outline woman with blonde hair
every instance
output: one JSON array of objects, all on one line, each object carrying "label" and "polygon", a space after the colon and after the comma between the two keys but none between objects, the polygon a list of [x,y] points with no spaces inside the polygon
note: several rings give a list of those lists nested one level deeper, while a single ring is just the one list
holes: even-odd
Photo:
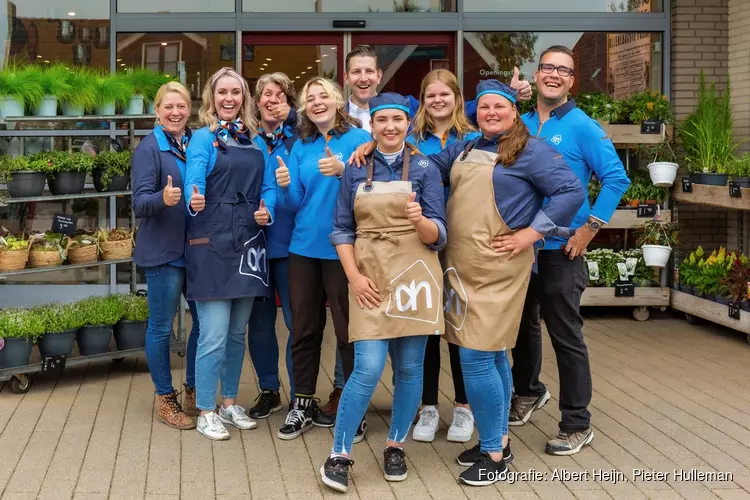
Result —
[{"label": "woman with blonde hair", "polygon": [[[331,427],[336,422],[333,418],[321,412],[314,399],[319,368],[327,301],[330,305],[335,332],[346,379],[353,369],[353,349],[348,341],[348,281],[337,254],[328,237],[333,227],[333,217],[340,180],[344,167],[343,159],[348,158],[357,147],[369,140],[370,135],[359,127],[360,123],[345,111],[343,95],[337,84],[325,78],[315,77],[306,83],[300,95],[298,113],[300,117],[299,140],[295,143],[287,160],[277,155],[278,168],[276,174],[279,206],[293,212],[295,220],[289,251],[290,296],[292,313],[292,359],[295,394],[293,404],[277,436],[282,439],[294,439],[313,425]],[[360,433],[360,441],[364,435],[363,429]]]},{"label": "woman with blonde hair", "polygon": [[183,184],[186,169],[185,151],[192,135],[187,123],[191,113],[191,101],[189,91],[178,82],[170,82],[161,86],[155,97],[156,121],[153,132],[141,140],[132,157],[133,193],[133,212],[140,219],[134,260],[136,265],[144,269],[148,292],[149,317],[146,336],[146,357],[157,396],[157,418],[169,426],[180,429],[192,429],[196,425],[190,417],[195,414],[195,356],[199,333],[199,323],[194,302],[189,302],[193,323],[187,346],[187,362],[184,404],[180,405],[173,387],[170,365],[170,345],[174,319],[181,295],[185,293],[185,237],[187,214],[183,204]]},{"label": "woman with blonde hair", "polygon": [[[267,149],[258,147],[254,139],[258,132],[254,101],[244,78],[231,68],[224,67],[211,76],[205,87],[199,117],[204,127],[195,132],[187,152],[186,200],[192,216],[188,226],[186,256],[187,266],[188,298],[196,301],[201,330],[196,353],[196,404],[200,412],[197,424],[198,431],[211,439],[220,440],[229,439],[229,434],[223,424],[230,424],[240,429],[252,429],[257,425],[236,402],[245,348],[245,330],[256,297],[270,297],[267,240],[260,227],[272,222],[275,203],[275,191],[272,169],[266,169]],[[216,393],[220,377],[223,403],[216,411]]]}]

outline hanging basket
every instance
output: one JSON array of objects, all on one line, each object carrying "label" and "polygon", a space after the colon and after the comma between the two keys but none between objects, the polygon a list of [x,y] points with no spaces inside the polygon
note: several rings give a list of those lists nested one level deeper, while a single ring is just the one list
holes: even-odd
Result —
[{"label": "hanging basket", "polygon": [[31,249],[29,253],[29,263],[32,268],[38,268],[56,266],[62,265],[62,256],[58,250],[51,251],[47,251]]},{"label": "hanging basket", "polygon": [[653,186],[660,187],[671,187],[673,184],[679,167],[678,164],[669,162],[653,162],[647,166]]},{"label": "hanging basket", "polygon": [[79,246],[69,248],[67,254],[67,259],[70,264],[81,264],[97,262],[98,258],[98,245],[92,243],[91,245]]},{"label": "hanging basket", "polygon": [[8,272],[22,270],[24,269],[28,258],[28,249],[18,249],[20,250],[4,251],[0,251],[0,272]]},{"label": "hanging basket", "polygon": [[102,252],[102,259],[105,260],[126,259],[132,257],[133,247],[132,239],[125,239],[127,240],[111,241],[101,241],[100,245]]},{"label": "hanging basket", "polygon": [[667,264],[672,251],[672,248],[668,246],[658,245],[642,245],[643,256],[646,266],[664,268]]}]

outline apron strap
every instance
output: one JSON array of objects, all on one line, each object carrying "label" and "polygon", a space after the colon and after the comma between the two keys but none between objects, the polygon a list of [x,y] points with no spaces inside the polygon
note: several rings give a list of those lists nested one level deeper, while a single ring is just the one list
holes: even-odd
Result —
[{"label": "apron strap", "polygon": [[405,142],[404,153],[403,165],[402,170],[402,181],[408,181],[409,168],[410,156],[412,155],[412,151],[414,147],[411,143]]},{"label": "apron strap", "polygon": [[476,138],[468,144],[466,148],[460,158],[460,161],[465,161],[468,155],[475,146],[479,139],[480,138]]},{"label": "apron strap", "polygon": [[367,166],[367,177],[364,189],[367,193],[372,189],[372,185],[374,173],[374,154],[371,154]]}]

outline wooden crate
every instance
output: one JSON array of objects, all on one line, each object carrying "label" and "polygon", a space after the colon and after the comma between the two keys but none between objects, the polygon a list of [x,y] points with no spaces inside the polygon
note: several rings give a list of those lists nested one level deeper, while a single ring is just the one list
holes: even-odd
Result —
[{"label": "wooden crate", "polygon": [[730,197],[728,186],[714,186],[699,184],[692,184],[692,193],[687,193],[683,191],[682,180],[679,176],[674,183],[672,194],[672,198],[677,201],[691,203],[741,210],[750,210],[750,188],[740,188],[741,194],[741,198],[736,198]]},{"label": "wooden crate", "polygon": [[685,312],[689,314],[745,333],[750,335],[750,313],[741,309],[739,321],[728,316],[728,306],[676,290],[672,290],[671,297],[671,307],[679,311]]},{"label": "wooden crate", "polygon": [[640,307],[644,306],[665,307],[670,305],[670,288],[652,287],[636,287],[634,297],[615,297],[615,289],[612,287],[589,287],[584,290],[581,301],[581,306],[591,307],[592,306],[629,306]]}]

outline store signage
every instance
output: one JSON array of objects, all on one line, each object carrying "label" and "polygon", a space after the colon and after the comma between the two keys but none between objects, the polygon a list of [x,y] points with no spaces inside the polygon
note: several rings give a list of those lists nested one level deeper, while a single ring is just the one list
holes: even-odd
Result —
[{"label": "store signage", "polygon": [[333,28],[366,28],[366,21],[362,20],[333,20]]},{"label": "store signage", "polygon": [[686,176],[682,177],[682,184],[683,192],[687,193],[691,193],[692,191],[692,184],[690,178]]},{"label": "store signage", "polygon": [[642,204],[637,207],[637,218],[655,217],[657,214],[658,204]]},{"label": "store signage", "polygon": [[741,192],[740,185],[738,182],[734,181],[730,181],[729,184],[729,191],[730,197],[737,198],[741,198],[742,196]]},{"label": "store signage", "polygon": [[740,320],[740,304],[736,302],[730,302],[728,308],[728,313],[729,317],[733,319]]},{"label": "store signage", "polygon": [[49,372],[53,373],[60,372],[64,369],[67,357],[66,353],[61,355],[45,357],[42,360],[41,372]]},{"label": "store signage", "polygon": [[641,134],[661,134],[661,128],[662,122],[657,120],[648,120],[641,122]]},{"label": "store signage", "polygon": [[617,282],[615,285],[615,297],[634,297],[634,293],[635,287],[632,282]]},{"label": "store signage", "polygon": [[56,213],[53,215],[52,228],[53,232],[67,235],[71,235],[75,234],[77,227],[77,218],[75,215],[71,215],[60,213]]}]

